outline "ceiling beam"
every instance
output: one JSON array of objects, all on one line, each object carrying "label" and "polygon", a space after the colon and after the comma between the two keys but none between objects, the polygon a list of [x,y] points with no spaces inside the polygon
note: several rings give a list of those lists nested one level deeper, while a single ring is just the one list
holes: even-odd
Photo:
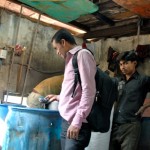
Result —
[{"label": "ceiling beam", "polygon": [[[132,23],[128,25],[117,26],[109,28],[96,31],[89,32],[85,34],[84,34],[83,38],[85,39],[100,38],[116,37],[120,37],[122,36],[135,34],[134,35],[137,33],[137,23]],[[141,26],[141,33],[145,33],[145,31],[150,31],[150,21],[146,21],[146,19],[143,23],[143,26]]]},{"label": "ceiling beam", "polygon": [[[125,26],[125,25],[128,26],[130,24],[136,23],[136,25],[139,20],[140,19],[136,17],[136,18],[125,20],[123,20],[116,22],[114,27]],[[101,26],[100,24],[99,26],[95,26],[94,28],[94,25],[91,29],[91,31],[93,31],[105,29],[110,28],[110,26],[108,25],[103,25]]]},{"label": "ceiling beam", "polygon": [[112,26],[116,23],[114,21],[102,14],[98,12],[93,12],[95,13],[91,13],[99,20],[100,20],[105,23],[110,25],[111,26]]},{"label": "ceiling beam", "polygon": [[72,21],[68,23],[72,25],[73,25],[81,29],[86,31],[90,31],[90,28],[76,21]]},{"label": "ceiling beam", "polygon": [[117,6],[121,7],[114,2],[112,1],[107,1],[107,2],[96,4],[99,6],[99,10],[102,11],[103,11],[114,8],[115,7],[119,7]]}]

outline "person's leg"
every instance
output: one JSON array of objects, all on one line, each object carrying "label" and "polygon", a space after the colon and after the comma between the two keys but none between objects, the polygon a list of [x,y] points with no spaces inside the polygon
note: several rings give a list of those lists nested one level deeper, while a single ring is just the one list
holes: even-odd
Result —
[{"label": "person's leg", "polygon": [[119,125],[115,124],[113,124],[110,138],[109,150],[121,150],[121,147],[119,143],[120,134],[119,130],[120,132],[119,127]]},{"label": "person's leg", "polygon": [[132,122],[134,123],[130,123],[123,125],[121,130],[122,130],[121,143],[121,150],[137,150],[137,148],[140,136],[141,130],[141,123],[139,122]]},{"label": "person's leg", "polygon": [[33,92],[31,92],[27,98],[27,103],[28,107],[35,108],[44,108],[44,104],[43,104],[39,102],[39,98],[41,95],[37,93]]},{"label": "person's leg", "polygon": [[91,134],[91,130],[88,124],[87,123],[83,123],[81,128],[79,134],[78,140],[72,139],[68,139],[66,136],[67,130],[69,126],[69,124],[65,121],[63,121],[62,124],[62,131],[61,140],[62,150],[84,150],[86,146],[87,147],[88,145],[90,140]]}]

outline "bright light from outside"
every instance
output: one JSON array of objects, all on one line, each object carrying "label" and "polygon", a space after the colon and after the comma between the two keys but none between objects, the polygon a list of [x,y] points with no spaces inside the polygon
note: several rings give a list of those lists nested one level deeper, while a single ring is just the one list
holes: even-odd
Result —
[{"label": "bright light from outside", "polygon": [[26,100],[27,102],[27,97],[23,97],[23,100],[22,104],[21,103],[22,97],[20,96],[14,96],[10,95],[6,96],[8,95],[4,95],[4,102],[12,103],[17,104],[21,104],[22,105],[27,106]]}]

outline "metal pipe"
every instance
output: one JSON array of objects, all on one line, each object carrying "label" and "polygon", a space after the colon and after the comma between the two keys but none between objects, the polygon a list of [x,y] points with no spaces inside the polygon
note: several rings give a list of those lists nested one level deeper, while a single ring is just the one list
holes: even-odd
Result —
[{"label": "metal pipe", "polygon": [[[11,59],[11,63],[9,67],[8,78],[6,89],[6,95],[7,93],[6,99],[6,103],[8,99],[9,88],[10,86],[10,79],[12,71],[14,60],[15,50],[15,46],[13,47],[13,51]],[[21,5],[19,16],[19,17],[16,29],[16,33],[14,38],[13,45],[15,45],[17,44],[17,41],[19,32],[20,22],[22,14],[22,10],[23,6]]]},{"label": "metal pipe", "polygon": [[32,52],[34,47],[35,41],[36,35],[37,37],[37,32],[40,20],[41,16],[41,14],[40,12],[38,19],[35,29],[33,38],[31,47],[31,51],[30,52],[28,65],[26,73],[24,82],[23,87],[21,99],[21,105],[23,102],[24,93],[27,81],[28,75],[30,68],[30,66],[32,58]]},{"label": "metal pipe", "polygon": [[141,21],[138,22],[137,35],[137,45],[139,45],[140,35],[141,25]]},{"label": "metal pipe", "polygon": [[18,70],[17,79],[16,92],[19,92],[20,85],[22,77],[23,64],[24,62],[25,52],[23,51],[21,58],[21,65],[17,68],[20,68]]}]

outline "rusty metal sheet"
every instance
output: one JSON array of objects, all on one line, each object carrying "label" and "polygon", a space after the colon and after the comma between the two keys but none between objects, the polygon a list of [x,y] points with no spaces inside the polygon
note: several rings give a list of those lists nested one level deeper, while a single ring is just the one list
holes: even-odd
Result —
[{"label": "rusty metal sheet", "polygon": [[125,8],[141,16],[146,18],[150,18],[150,0],[112,0],[115,2]]}]

